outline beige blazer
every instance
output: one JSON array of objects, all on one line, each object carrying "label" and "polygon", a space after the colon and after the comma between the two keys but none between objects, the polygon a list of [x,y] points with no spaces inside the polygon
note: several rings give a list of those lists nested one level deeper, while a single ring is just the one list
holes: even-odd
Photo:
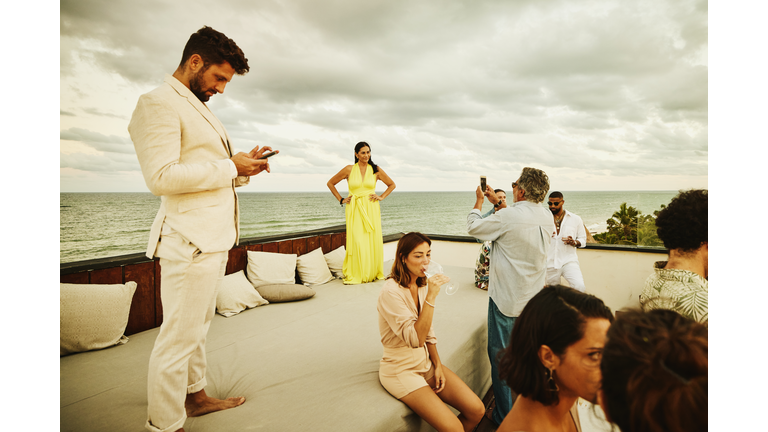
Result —
[{"label": "beige blazer", "polygon": [[151,228],[146,254],[150,258],[154,257],[163,223],[166,223],[203,252],[217,252],[229,250],[239,239],[239,209],[235,187],[247,184],[249,180],[248,176],[231,177],[231,166],[228,160],[232,155],[228,136],[223,126],[208,108],[184,85],[174,77],[166,74],[163,85],[140,97],[128,127],[147,186],[153,194],[161,197],[161,205]]}]

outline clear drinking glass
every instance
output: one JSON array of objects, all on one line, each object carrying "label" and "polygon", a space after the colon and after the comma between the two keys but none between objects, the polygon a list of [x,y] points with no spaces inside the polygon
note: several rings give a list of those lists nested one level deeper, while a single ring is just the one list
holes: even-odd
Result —
[{"label": "clear drinking glass", "polygon": [[[442,267],[438,262],[431,261],[427,267],[424,271],[428,279],[434,275],[439,274],[445,274]],[[454,285],[452,281],[449,281],[446,285],[445,283],[446,288],[445,290],[446,294],[451,295],[457,291],[458,287]]]}]

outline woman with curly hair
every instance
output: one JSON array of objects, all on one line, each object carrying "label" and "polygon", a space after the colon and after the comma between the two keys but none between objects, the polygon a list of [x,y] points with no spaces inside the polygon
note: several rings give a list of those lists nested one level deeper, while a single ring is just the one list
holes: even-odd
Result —
[{"label": "woman with curly hair", "polygon": [[598,398],[608,420],[616,424],[622,432],[685,432],[706,431],[708,427],[708,330],[704,325],[688,319],[673,311],[660,309],[648,312],[632,311],[620,314],[609,329],[601,363],[602,385]]}]

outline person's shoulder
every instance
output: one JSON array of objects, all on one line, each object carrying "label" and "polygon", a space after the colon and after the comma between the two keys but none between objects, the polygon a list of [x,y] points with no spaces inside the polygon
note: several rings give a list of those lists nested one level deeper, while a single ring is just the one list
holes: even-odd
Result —
[{"label": "person's shoulder", "polygon": [[344,167],[333,177],[340,176],[339,179],[344,179],[348,178],[351,172],[353,165],[348,165]]},{"label": "person's shoulder", "polygon": [[403,288],[392,278],[388,278],[385,282],[381,289],[379,296],[380,301],[383,297],[389,298],[401,298],[402,296]]},{"label": "person's shoulder", "polygon": [[141,95],[139,99],[141,101],[149,102],[157,104],[169,104],[174,97],[179,97],[178,93],[171,85],[166,82],[163,82],[158,86],[148,92]]},{"label": "person's shoulder", "polygon": [[398,292],[402,289],[395,279],[393,278],[390,278],[386,279],[383,286],[382,287],[382,291],[389,291]]}]

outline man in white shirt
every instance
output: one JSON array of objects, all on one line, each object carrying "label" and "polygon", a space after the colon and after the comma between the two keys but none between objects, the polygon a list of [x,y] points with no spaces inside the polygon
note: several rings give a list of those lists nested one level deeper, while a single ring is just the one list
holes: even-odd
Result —
[{"label": "man in white shirt", "polygon": [[576,249],[585,247],[587,240],[586,230],[583,221],[579,216],[564,209],[564,198],[562,192],[554,191],[549,195],[548,206],[553,215],[556,228],[556,236],[552,238],[547,261],[547,274],[546,285],[553,285],[560,284],[561,276],[566,280],[569,286],[585,293],[585,286],[582,274],[580,270]]},{"label": "man in white shirt", "polygon": [[480,215],[485,194],[494,205],[500,201],[491,188],[482,192],[478,186],[476,193],[476,203],[467,220],[468,233],[478,239],[493,241],[490,256],[488,330],[488,353],[492,368],[492,383],[496,405],[490,419],[499,426],[513,404],[511,390],[499,376],[498,363],[498,354],[509,345],[514,322],[530,299],[544,287],[545,283],[547,254],[555,229],[552,216],[541,204],[549,190],[549,180],[544,172],[535,168],[525,167],[517,181],[512,183],[513,204],[509,206],[503,202],[494,214],[484,218]]}]

